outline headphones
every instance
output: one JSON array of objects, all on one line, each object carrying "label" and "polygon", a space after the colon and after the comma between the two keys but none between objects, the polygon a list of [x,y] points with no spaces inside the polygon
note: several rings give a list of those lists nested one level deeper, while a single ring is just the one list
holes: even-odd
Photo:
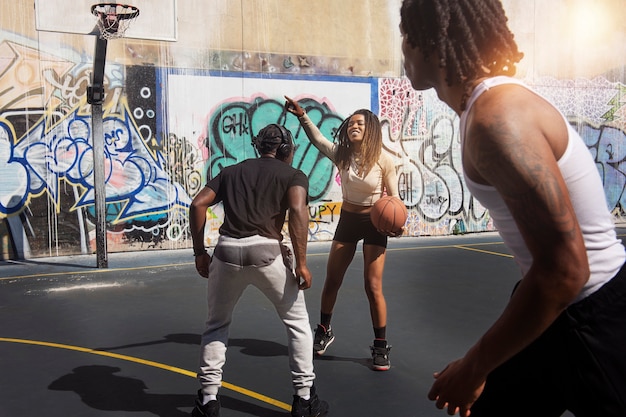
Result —
[{"label": "headphones", "polygon": [[[277,157],[284,159],[291,153],[293,145],[293,138],[291,132],[281,125],[277,124],[270,124],[259,131],[258,135],[253,138],[252,145],[259,153],[267,153],[271,148],[267,146],[268,144],[263,142],[271,128],[277,128],[280,132],[281,143],[276,150]],[[276,144],[271,144],[272,148]]]}]

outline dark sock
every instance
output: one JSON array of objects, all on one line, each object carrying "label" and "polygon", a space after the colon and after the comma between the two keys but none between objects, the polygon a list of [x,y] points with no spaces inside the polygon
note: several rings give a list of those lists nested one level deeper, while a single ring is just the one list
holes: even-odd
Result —
[{"label": "dark sock", "polygon": [[330,327],[331,320],[332,316],[332,312],[331,314],[322,313],[321,311],[320,316],[320,323],[327,331]]},{"label": "dark sock", "polygon": [[385,340],[386,338],[386,326],[378,328],[375,327],[373,328],[375,337],[376,339],[380,339]]}]

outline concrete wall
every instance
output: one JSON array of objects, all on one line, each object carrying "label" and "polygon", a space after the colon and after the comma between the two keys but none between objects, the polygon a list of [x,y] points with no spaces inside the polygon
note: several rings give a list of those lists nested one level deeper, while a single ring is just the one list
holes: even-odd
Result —
[{"label": "concrete wall", "polygon": [[[492,230],[489,214],[468,194],[461,171],[458,135],[458,118],[430,91],[416,93],[402,77],[398,10],[401,1],[374,0],[297,2],[282,0],[179,0],[177,43],[131,39],[109,40],[106,67],[106,96],[104,107],[108,251],[189,248],[187,206],[207,179],[225,166],[252,156],[250,137],[269,122],[285,123],[295,134],[297,147],[295,164],[310,176],[310,240],[331,240],[342,201],[337,175],[330,162],[309,145],[296,120],[281,111],[284,94],[299,99],[329,135],[350,112],[365,106],[378,114],[384,125],[385,148],[396,159],[401,195],[410,212],[406,236],[435,235]],[[94,51],[94,36],[36,31],[33,0],[1,1],[0,24],[0,258],[35,257],[94,252],[95,248],[91,114],[86,99]],[[608,205],[619,219],[625,206],[624,184],[626,75],[625,70],[626,12],[622,0],[507,0],[504,5],[524,56],[517,75],[556,103],[583,135],[603,177]],[[207,245],[214,243],[222,214],[219,206],[208,212]],[[150,25],[139,18],[134,24]]]}]

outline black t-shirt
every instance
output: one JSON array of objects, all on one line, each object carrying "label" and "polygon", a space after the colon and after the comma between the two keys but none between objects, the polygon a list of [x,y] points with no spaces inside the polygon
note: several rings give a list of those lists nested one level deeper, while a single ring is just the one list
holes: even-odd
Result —
[{"label": "black t-shirt", "polygon": [[215,203],[223,201],[225,215],[224,222],[219,230],[220,234],[236,238],[241,238],[256,235],[282,240],[282,229],[288,207],[287,190],[293,186],[302,186],[308,193],[308,179],[302,171],[294,168],[282,161],[269,157],[262,157],[247,160],[225,168],[207,184],[217,195]]}]

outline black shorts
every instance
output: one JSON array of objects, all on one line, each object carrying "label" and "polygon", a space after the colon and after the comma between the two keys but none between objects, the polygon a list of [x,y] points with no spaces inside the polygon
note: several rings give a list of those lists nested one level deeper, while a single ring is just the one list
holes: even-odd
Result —
[{"label": "black shorts", "polygon": [[377,231],[371,221],[369,213],[355,213],[341,210],[340,216],[333,240],[344,243],[356,243],[363,238],[363,244],[368,244],[380,246],[386,248],[387,246],[387,236]]},{"label": "black shorts", "polygon": [[496,369],[488,376],[484,391],[471,409],[471,417],[513,416],[560,417],[567,409],[578,417],[626,417],[626,264],[614,278],[588,297],[568,307],[542,335],[524,350]]}]

